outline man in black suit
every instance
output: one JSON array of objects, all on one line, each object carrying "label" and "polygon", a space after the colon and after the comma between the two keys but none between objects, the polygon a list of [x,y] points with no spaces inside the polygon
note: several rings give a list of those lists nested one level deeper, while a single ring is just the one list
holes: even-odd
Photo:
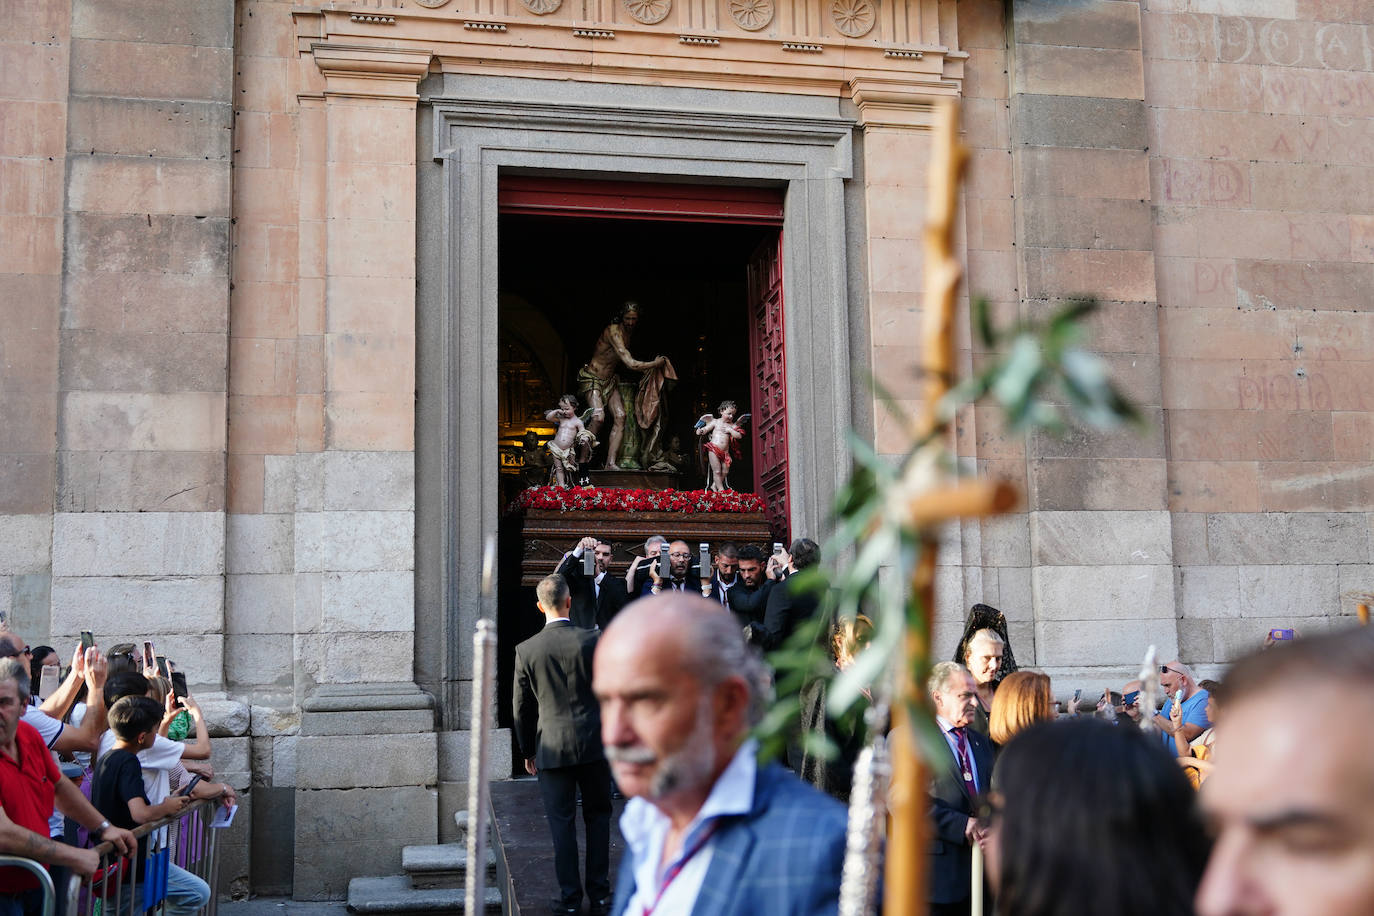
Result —
[{"label": "man in black suit", "polygon": [[514,729],[527,772],[538,777],[541,796],[552,836],[560,897],[552,901],[552,913],[573,916],[580,912],[584,883],[579,878],[575,814],[580,789],[586,836],[585,886],[593,916],[609,912],[612,889],[608,877],[612,781],[601,743],[599,704],[592,691],[592,663],[598,632],[573,626],[569,619],[572,602],[567,583],[558,573],[543,579],[536,588],[538,604],[546,619],[544,630],[515,647]]},{"label": "man in black suit", "polygon": [[692,552],[686,541],[674,540],[669,545],[669,564],[667,577],[663,577],[659,567],[659,560],[655,557],[649,568],[649,576],[638,597],[645,597],[665,591],[679,591],[700,593],[700,572],[698,567],[692,564]]},{"label": "man in black suit", "polygon": [[774,581],[765,577],[762,552],[756,545],[748,544],[738,551],[738,583],[728,591],[728,604],[742,626],[753,624],[761,626],[764,619],[767,598]]},{"label": "man in black suit", "polygon": [[937,714],[936,721],[944,737],[948,753],[933,759],[930,798],[934,831],[930,851],[931,861],[929,895],[931,916],[967,916],[970,910],[972,844],[982,839],[983,828],[976,819],[975,798],[987,790],[993,763],[992,748],[987,738],[970,728],[978,706],[975,680],[967,669],[956,662],[941,662],[932,669],[928,684]]},{"label": "man in black suit", "polygon": [[[581,539],[576,547],[560,562],[557,572],[566,579],[572,599],[571,622],[585,629],[604,628],[629,600],[623,578],[609,574],[608,569],[612,553],[611,544],[589,536]],[[589,549],[594,555],[594,574],[589,578],[584,571],[584,556]]]},{"label": "man in black suit", "polygon": [[729,591],[739,584],[738,567],[739,547],[733,542],[726,541],[719,546],[713,560],[713,570],[711,578],[711,591],[709,599],[729,609]]},{"label": "man in black suit", "polygon": [[813,540],[802,538],[792,542],[786,567],[786,575],[776,581],[768,595],[762,628],[752,625],[748,639],[768,651],[778,648],[801,622],[813,616],[819,604],[819,594],[808,589],[795,588],[789,577],[820,562],[820,546]]}]

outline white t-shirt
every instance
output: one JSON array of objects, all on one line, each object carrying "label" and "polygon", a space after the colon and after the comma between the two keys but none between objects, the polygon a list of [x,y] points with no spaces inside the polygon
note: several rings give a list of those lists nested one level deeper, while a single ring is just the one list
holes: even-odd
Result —
[{"label": "white t-shirt", "polygon": [[[150,805],[157,805],[166,799],[170,793],[169,771],[181,760],[185,745],[158,734],[152,747],[139,752],[137,756],[141,766],[145,790]],[[114,748],[117,739],[112,731],[107,730],[101,735],[99,757],[103,756]]]}]

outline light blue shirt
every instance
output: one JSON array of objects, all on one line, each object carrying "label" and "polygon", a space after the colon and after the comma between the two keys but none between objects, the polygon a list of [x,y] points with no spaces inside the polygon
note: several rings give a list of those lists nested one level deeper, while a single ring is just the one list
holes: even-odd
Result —
[{"label": "light blue shirt", "polygon": [[[958,743],[956,736],[952,735],[951,730],[954,727],[950,721],[941,716],[937,715],[936,720],[957,764],[959,760]],[[971,744],[967,738],[968,727],[965,725],[965,756],[968,762],[975,788],[980,785],[977,768]]]},{"label": "light blue shirt", "polygon": [[[638,797],[628,800],[620,821],[620,828],[634,858],[636,891],[622,912],[638,915],[654,904],[663,877],[686,853],[690,852],[713,821],[722,816],[747,814],[752,810],[757,769],[757,742],[751,739],[744,742],[715,783],[701,808],[687,828],[677,858],[660,868],[664,845],[671,823],[669,818],[650,802]],[[686,916],[691,912],[708,870],[717,837],[713,834],[684,866],[664,892],[653,912],[654,916]]]},{"label": "light blue shirt", "polygon": [[[1204,731],[1211,726],[1206,713],[1209,694],[1207,690],[1201,689],[1191,697],[1184,700],[1182,704],[1182,724],[1196,724]],[[1172,753],[1176,749],[1173,735],[1162,730],[1160,734],[1164,747]],[[1169,718],[1173,703],[1172,694],[1166,701],[1160,713],[1165,719]]]}]

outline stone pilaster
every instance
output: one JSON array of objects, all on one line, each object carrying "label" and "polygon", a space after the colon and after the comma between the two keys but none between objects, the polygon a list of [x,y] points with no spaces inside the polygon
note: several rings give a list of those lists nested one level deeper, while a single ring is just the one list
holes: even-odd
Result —
[{"label": "stone pilaster", "polygon": [[300,732],[294,744],[295,836],[297,849],[331,849],[329,856],[298,856],[292,887],[297,900],[342,897],[350,877],[397,872],[402,845],[437,841],[438,754],[432,698],[414,685],[415,156],[416,86],[430,65],[426,52],[313,45],[310,56],[323,79],[319,96],[303,99],[309,119],[324,137],[301,137],[303,179],[323,195],[302,194],[301,289],[323,277],[322,364],[323,450],[267,463],[264,491],[268,503],[292,493],[294,551],[296,695],[302,707]]},{"label": "stone pilaster", "polygon": [[1165,658],[1177,650],[1159,351],[1159,322],[1155,278],[1139,3],[1105,0],[1065,5],[1042,0],[1016,0],[1011,9],[1011,130],[1020,310],[1029,317],[1045,316],[1076,295],[1096,295],[1102,306],[1091,327],[1092,345],[1149,422],[1147,430],[1079,431],[1060,438],[1036,434],[1026,445],[1032,599],[1036,624],[1034,664],[1054,669],[1133,665],[1146,644],[1154,643]]}]

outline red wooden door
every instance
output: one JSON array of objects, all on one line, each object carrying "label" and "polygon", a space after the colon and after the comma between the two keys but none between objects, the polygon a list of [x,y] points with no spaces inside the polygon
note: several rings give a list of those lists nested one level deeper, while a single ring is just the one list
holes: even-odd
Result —
[{"label": "red wooden door", "polygon": [[750,310],[751,351],[754,356],[753,418],[755,491],[766,500],[768,518],[775,537],[785,542],[789,540],[788,475],[784,339],[782,236],[781,231],[756,247],[748,265],[748,302]]}]

